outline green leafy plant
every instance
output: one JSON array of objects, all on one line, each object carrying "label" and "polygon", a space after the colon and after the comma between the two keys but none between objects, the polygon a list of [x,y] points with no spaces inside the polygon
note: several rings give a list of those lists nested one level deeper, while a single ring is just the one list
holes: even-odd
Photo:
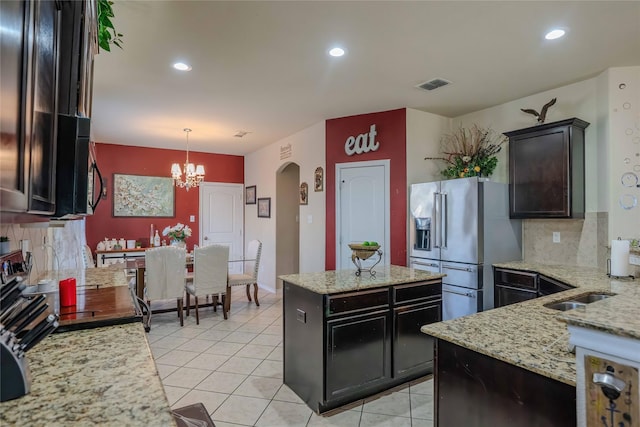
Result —
[{"label": "green leafy plant", "polygon": [[469,128],[460,127],[451,134],[445,134],[441,140],[441,149],[444,157],[428,157],[424,160],[442,160],[446,163],[447,167],[441,171],[442,175],[447,178],[460,178],[476,176],[491,176],[497,164],[496,154],[501,150],[501,146],[508,139],[503,135],[497,135],[492,129],[479,127],[475,124]]},{"label": "green leafy plant", "polygon": [[110,43],[122,49],[122,40],[123,34],[116,32],[112,20],[114,16],[112,5],[113,5],[113,1],[105,0],[97,0],[98,41],[99,47],[104,50],[110,52]]}]

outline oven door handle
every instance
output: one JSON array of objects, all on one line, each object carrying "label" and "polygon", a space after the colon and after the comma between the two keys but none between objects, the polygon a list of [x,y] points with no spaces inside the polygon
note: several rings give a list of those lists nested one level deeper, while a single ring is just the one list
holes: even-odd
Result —
[{"label": "oven door handle", "polygon": [[449,293],[462,296],[468,297],[470,298],[475,297],[474,293],[472,291],[466,292],[459,292],[448,290],[444,290],[443,288],[443,294],[445,293]]}]

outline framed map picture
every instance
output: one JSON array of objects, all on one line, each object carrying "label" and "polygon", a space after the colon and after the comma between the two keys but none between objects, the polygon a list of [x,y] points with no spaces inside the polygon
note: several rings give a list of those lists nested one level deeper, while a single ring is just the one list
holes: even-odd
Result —
[{"label": "framed map picture", "polygon": [[172,178],[166,177],[140,176],[136,175],[113,174],[113,217],[175,217],[175,189]]}]

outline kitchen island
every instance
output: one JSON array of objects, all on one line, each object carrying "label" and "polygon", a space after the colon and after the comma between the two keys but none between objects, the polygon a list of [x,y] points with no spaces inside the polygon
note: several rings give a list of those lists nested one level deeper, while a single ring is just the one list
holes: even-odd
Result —
[{"label": "kitchen island", "polygon": [[356,277],[354,269],[280,276],[284,283],[283,301],[284,319],[284,381],[314,412],[321,413],[433,372],[433,340],[420,332],[420,326],[441,320],[442,275],[398,266],[376,267],[376,276],[365,273]]},{"label": "kitchen island", "polygon": [[605,310],[618,324],[633,328],[628,304],[640,305],[640,281],[610,279],[605,273],[594,268],[544,265],[514,262],[498,264],[494,266],[515,270],[539,273],[575,287],[569,290],[465,317],[422,327],[423,332],[437,338],[436,363],[436,425],[491,425],[495,427],[511,425],[534,426],[575,425],[576,368],[575,355],[569,350],[569,336],[566,324],[560,320],[561,312],[544,306],[549,303],[565,300],[590,292],[617,294],[608,299],[590,304],[588,310]]}]

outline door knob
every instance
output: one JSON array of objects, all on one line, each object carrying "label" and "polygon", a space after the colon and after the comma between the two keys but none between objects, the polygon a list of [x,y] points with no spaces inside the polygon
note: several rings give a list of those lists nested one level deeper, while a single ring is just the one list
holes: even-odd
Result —
[{"label": "door knob", "polygon": [[204,240],[208,240],[208,236],[206,236],[205,235]]}]

